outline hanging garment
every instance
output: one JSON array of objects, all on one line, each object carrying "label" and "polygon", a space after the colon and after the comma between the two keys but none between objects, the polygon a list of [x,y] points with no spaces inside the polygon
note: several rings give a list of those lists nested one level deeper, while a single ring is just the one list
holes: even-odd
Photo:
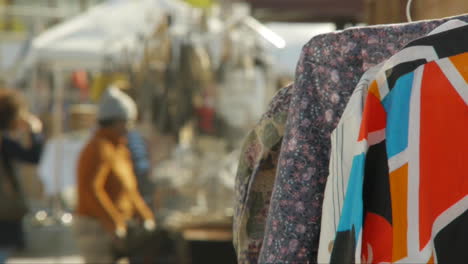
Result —
[{"label": "hanging garment", "polygon": [[358,142],[361,149],[354,158],[341,219],[330,263],[360,263],[361,259],[365,263],[457,263],[468,258],[465,248],[468,242],[468,186],[465,179],[468,172],[463,164],[468,162],[466,133],[468,129],[468,86],[465,79],[468,62],[468,25],[412,42],[406,49],[432,47],[432,53],[443,59],[429,62],[420,59],[395,66],[388,75],[388,71],[380,72],[370,86],[365,105]]},{"label": "hanging garment", "polygon": [[325,189],[321,222],[319,249],[317,259],[317,263],[329,263],[331,255],[331,251],[337,230],[348,184],[349,176],[355,151],[358,146],[355,142],[358,137],[364,104],[368,89],[368,85],[375,77],[383,65],[379,65],[371,68],[364,74],[355,89],[337,127],[333,132],[331,136],[331,151],[329,167],[329,173]]},{"label": "hanging garment", "polygon": [[[291,100],[287,124],[277,170],[277,176],[269,210],[263,243],[259,259],[259,263],[315,263],[318,248],[323,197],[327,177],[329,170],[330,146],[330,138],[353,91],[362,75],[367,69],[384,61],[403,47],[410,41],[425,35],[449,19],[441,19],[411,23],[347,29],[343,31],[314,37],[304,48],[297,68],[294,93]],[[454,17],[467,22],[468,16]]]},{"label": "hanging garment", "polygon": [[[392,79],[403,70],[409,71],[413,70],[421,63],[434,60],[439,58],[433,47],[441,39],[447,38],[446,31],[467,25],[465,22],[458,20],[452,20],[438,27],[430,33],[431,37],[424,37],[425,41],[424,45],[415,45],[414,43],[421,43],[422,39],[412,42],[404,49],[400,51],[387,61],[377,66],[372,68],[365,73],[354,91],[348,104],[337,127],[332,133],[331,140],[330,170],[324,196],[321,224],[320,239],[318,258],[318,263],[329,263],[331,255],[331,251],[337,230],[339,222],[353,162],[355,154],[359,151],[360,145],[357,141],[362,119],[362,114],[369,84],[376,76],[379,71],[387,72]],[[456,33],[452,35],[456,38]]]},{"label": "hanging garment", "polygon": [[268,111],[264,114],[259,122],[252,131],[248,134],[241,152],[236,178],[235,191],[236,198],[234,220],[234,243],[237,253],[239,264],[248,263],[257,263],[259,254],[263,240],[264,230],[272,192],[276,174],[277,163],[288,112],[288,108],[293,89],[292,84],[280,90],[270,103]]}]

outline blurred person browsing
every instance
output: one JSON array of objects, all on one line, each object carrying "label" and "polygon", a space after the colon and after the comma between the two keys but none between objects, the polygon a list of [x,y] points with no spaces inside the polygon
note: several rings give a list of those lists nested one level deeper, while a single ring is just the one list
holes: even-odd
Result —
[{"label": "blurred person browsing", "polygon": [[117,260],[113,250],[127,235],[128,223],[138,219],[147,230],[155,230],[155,223],[153,214],[146,204],[138,191],[137,180],[134,172],[131,158],[126,141],[128,131],[133,125],[137,116],[136,105],[130,97],[117,88],[111,86],[105,93],[100,102],[98,113],[98,128],[81,153],[78,161],[77,170],[78,195],[77,214],[74,227],[79,246],[86,263],[112,263]]},{"label": "blurred person browsing", "polygon": [[[22,219],[27,212],[26,198],[22,190],[21,183],[18,177],[14,164],[16,161],[38,164],[43,147],[42,126],[41,121],[36,117],[27,111],[27,107],[21,96],[16,91],[8,89],[0,88],[0,195],[0,249],[25,249],[22,224]],[[23,142],[18,138],[25,133],[28,135],[28,142]]]}]

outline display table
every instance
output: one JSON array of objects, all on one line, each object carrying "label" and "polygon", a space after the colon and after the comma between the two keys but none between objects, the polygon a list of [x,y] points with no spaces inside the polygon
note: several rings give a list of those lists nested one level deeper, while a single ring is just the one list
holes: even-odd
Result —
[{"label": "display table", "polygon": [[228,241],[231,242],[233,238],[232,230],[226,229],[216,228],[218,229],[198,228],[191,228],[183,231],[183,238],[188,241],[201,241],[224,242]]},{"label": "display table", "polygon": [[212,228],[208,227],[187,228],[182,231],[182,236],[185,242],[188,262],[192,264],[217,264],[221,263],[226,264],[233,264],[237,263],[237,259],[232,242],[233,235],[232,232],[232,227],[228,226],[223,228],[219,227]]}]

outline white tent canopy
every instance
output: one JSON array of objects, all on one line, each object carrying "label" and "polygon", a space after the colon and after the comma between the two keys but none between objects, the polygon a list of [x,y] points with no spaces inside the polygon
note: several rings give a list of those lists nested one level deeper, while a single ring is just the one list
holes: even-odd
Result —
[{"label": "white tent canopy", "polygon": [[[63,174],[61,166],[53,165],[67,163],[66,153],[76,151],[77,146],[68,147],[62,134],[63,104],[65,93],[65,85],[64,72],[71,70],[83,69],[90,70],[103,70],[108,62],[118,63],[136,62],[143,54],[144,39],[148,39],[162,21],[166,9],[159,3],[166,0],[110,0],[95,7],[84,13],[53,27],[34,39],[20,71],[20,76],[40,62],[47,63],[53,73],[54,86],[53,124],[54,144],[49,147],[49,160],[43,160],[41,173],[46,184],[47,191],[51,193],[60,192],[69,183],[71,178]],[[29,94],[33,102],[35,94],[35,86],[31,85]],[[134,61],[126,61],[129,57]]]},{"label": "white tent canopy", "polygon": [[119,62],[126,53],[133,58],[141,53],[142,49],[141,45],[144,39],[152,33],[156,25],[161,22],[163,11],[157,0],[110,0],[89,10],[89,11],[56,26],[45,32],[33,40],[32,46],[26,59],[28,66],[39,61],[43,61],[66,67],[93,69],[101,69],[107,60]]}]

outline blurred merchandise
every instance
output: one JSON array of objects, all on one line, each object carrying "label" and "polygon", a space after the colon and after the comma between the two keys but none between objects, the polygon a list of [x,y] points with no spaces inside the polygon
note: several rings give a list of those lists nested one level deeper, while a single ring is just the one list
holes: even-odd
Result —
[{"label": "blurred merchandise", "polygon": [[74,71],[76,72],[72,73],[72,79],[74,86],[80,90],[81,97],[85,99],[88,94],[89,90],[89,86],[88,75],[86,71]]},{"label": "blurred merchandise", "polygon": [[196,7],[198,7],[207,8],[213,5],[214,1],[215,0],[183,0],[190,4]]},{"label": "blurred merchandise", "polygon": [[[71,133],[59,139],[52,139],[47,142],[39,167],[39,174],[44,185],[45,192],[49,197],[57,194],[61,194],[76,184],[76,164],[79,154],[90,136],[90,132],[74,132],[76,133]],[[74,201],[70,201],[71,203],[69,208],[73,208]],[[56,173],[59,173],[60,177],[57,181]]]},{"label": "blurred merchandise", "polygon": [[[280,47],[284,40],[250,16],[250,10],[245,4],[235,3],[225,5],[213,0],[143,0],[139,1],[108,1],[59,23],[33,39],[22,60],[12,81],[25,91],[34,111],[43,117],[48,140],[38,171],[44,192],[31,201],[34,212],[26,217],[28,247],[31,252],[53,254],[36,238],[54,236],[50,242],[62,252],[76,251],[76,242],[71,235],[70,225],[79,218],[74,217],[76,198],[76,161],[95,124],[96,114],[91,105],[96,103],[111,84],[120,88],[136,101],[139,115],[135,130],[143,137],[142,144],[148,149],[149,181],[139,181],[140,187],[156,215],[159,238],[167,240],[168,252],[200,243],[221,243],[225,250],[231,251],[234,184],[241,140],[258,119],[275,90],[276,76],[266,47]],[[155,243],[144,252],[163,250],[162,243]],[[197,260],[196,252],[191,252],[192,258]]]},{"label": "blurred merchandise", "polygon": [[157,212],[162,217],[164,225],[174,229],[182,229],[190,227],[211,226],[221,226],[230,225],[233,211],[234,178],[237,167],[237,160],[239,152],[237,150],[230,153],[226,151],[225,142],[211,138],[204,138],[197,147],[179,145],[174,151],[171,159],[161,163],[154,171],[153,179],[157,187],[156,192],[160,198],[157,202]]},{"label": "blurred merchandise", "polygon": [[128,78],[125,74],[121,73],[108,73],[102,72],[104,73],[99,73],[94,76],[92,82],[90,98],[94,101],[97,102],[101,97],[101,96],[107,87],[108,87],[112,84],[118,84],[125,87],[125,83],[128,83]]},{"label": "blurred merchandise", "polygon": [[67,129],[69,132],[65,133],[60,137],[52,137],[47,142],[38,167],[38,173],[44,188],[44,194],[48,199],[57,195],[62,199],[63,204],[68,210],[72,210],[76,202],[76,164],[79,154],[90,136],[96,119],[96,107],[89,104],[76,104],[69,107],[69,115],[67,119],[68,123]]}]

